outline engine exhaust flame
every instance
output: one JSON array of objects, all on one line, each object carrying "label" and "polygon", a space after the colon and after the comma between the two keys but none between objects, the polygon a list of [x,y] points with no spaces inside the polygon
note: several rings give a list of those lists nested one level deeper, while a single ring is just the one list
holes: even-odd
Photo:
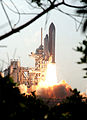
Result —
[{"label": "engine exhaust flame", "polygon": [[46,82],[48,86],[52,86],[57,84],[57,80],[56,69],[56,64],[54,63],[50,63],[49,65],[48,63],[46,76],[46,81],[44,82]]},{"label": "engine exhaust flame", "polygon": [[[42,80],[37,84],[39,85],[34,86],[36,85],[30,86],[32,87],[27,90],[29,90],[28,94],[29,94],[34,91],[36,91],[36,95],[41,97],[44,98],[52,98],[56,99],[54,98],[62,99],[66,98],[66,97],[71,95],[71,91],[70,93],[71,86],[69,85],[63,80],[59,82],[57,82],[56,68],[56,64],[54,63],[49,63],[47,67],[46,75],[45,79],[46,78],[43,82]],[[25,93],[27,94],[27,91],[26,86],[22,85],[19,86],[20,91],[22,94]]]},{"label": "engine exhaust flame", "polygon": [[47,66],[46,77],[45,81],[43,81],[41,80],[38,84],[37,88],[43,88],[41,87],[45,88],[48,88],[50,86],[56,85],[57,83],[56,68],[56,64],[52,63],[49,63]]},{"label": "engine exhaust flame", "polygon": [[54,63],[49,63],[47,67],[46,77],[45,81],[40,81],[38,85],[36,87],[36,93],[37,95],[42,97],[45,98],[60,98],[61,99],[67,97],[65,96],[70,96],[71,95],[70,88],[71,90],[71,86],[67,84],[64,80],[58,83],[57,81],[56,70],[56,64]]}]

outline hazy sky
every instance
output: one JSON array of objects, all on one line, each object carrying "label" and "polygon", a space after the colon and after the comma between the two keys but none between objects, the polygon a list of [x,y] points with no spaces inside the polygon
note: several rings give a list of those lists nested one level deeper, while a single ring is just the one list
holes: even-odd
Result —
[{"label": "hazy sky", "polygon": [[[48,15],[48,16],[45,15],[33,23],[29,26],[17,33],[7,38],[2,41],[0,41],[0,45],[7,45],[7,48],[0,48],[0,59],[5,60],[5,61],[10,63],[10,59],[19,59],[21,62],[21,66],[29,67],[33,67],[34,65],[34,59],[29,57],[29,55],[31,52],[35,52],[36,48],[39,47],[41,38],[41,27],[43,27],[43,39],[48,32],[50,23],[53,22],[55,26],[56,30],[56,52],[56,61],[57,75],[58,81],[62,80],[66,80],[66,81],[72,88],[76,88],[82,92],[85,92],[87,88],[87,80],[82,78],[85,73],[85,72],[82,71],[82,65],[79,65],[75,62],[77,62],[80,60],[81,54],[77,52],[76,52],[72,49],[79,45],[79,44],[85,37],[86,36],[82,34],[80,28],[78,32],[76,32],[76,25],[74,20],[70,17],[65,15],[66,14],[61,13],[56,10],[52,10]],[[5,67],[8,65],[0,61],[0,67],[6,68]],[[70,11],[72,10],[68,9],[62,7],[63,10]],[[0,28],[0,32],[5,32],[3,31],[5,30]],[[47,23],[45,26],[46,21],[46,17],[49,19],[47,19]],[[2,17],[4,23],[5,18]],[[26,19],[27,21],[27,18]],[[13,20],[14,22],[14,19]]]}]

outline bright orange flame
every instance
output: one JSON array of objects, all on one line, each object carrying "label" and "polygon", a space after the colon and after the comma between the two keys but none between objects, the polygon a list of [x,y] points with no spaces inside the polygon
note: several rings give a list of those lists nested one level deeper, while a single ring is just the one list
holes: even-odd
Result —
[{"label": "bright orange flame", "polygon": [[25,93],[26,95],[27,91],[27,86],[24,84],[20,84],[18,87],[21,94]]},{"label": "bright orange flame", "polygon": [[56,69],[56,64],[54,63],[49,63],[47,66],[46,77],[45,81],[43,81],[41,80],[38,85],[38,87],[42,87],[46,88],[57,84],[57,80]]},{"label": "bright orange flame", "polygon": [[63,80],[58,83],[57,81],[56,70],[56,64],[54,63],[50,63],[47,65],[46,78],[44,81],[42,80],[39,82],[37,86],[33,86],[32,89],[32,90],[36,90],[36,95],[41,96],[43,98],[60,98],[61,99],[67,97],[65,96],[70,96],[71,94],[70,89],[71,87]]},{"label": "bright orange flame", "polygon": [[52,86],[57,84],[57,80],[56,69],[56,64],[54,63],[49,63],[47,66],[46,80],[45,81],[48,86]]}]

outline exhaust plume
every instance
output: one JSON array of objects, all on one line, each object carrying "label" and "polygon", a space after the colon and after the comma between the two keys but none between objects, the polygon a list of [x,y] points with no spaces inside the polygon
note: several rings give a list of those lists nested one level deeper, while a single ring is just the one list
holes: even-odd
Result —
[{"label": "exhaust plume", "polygon": [[62,81],[59,83],[55,85],[47,87],[48,88],[41,87],[36,89],[36,93],[37,95],[42,97],[45,98],[55,98],[62,99],[66,98],[66,97],[71,95],[70,89],[72,88],[63,80],[64,81]]}]

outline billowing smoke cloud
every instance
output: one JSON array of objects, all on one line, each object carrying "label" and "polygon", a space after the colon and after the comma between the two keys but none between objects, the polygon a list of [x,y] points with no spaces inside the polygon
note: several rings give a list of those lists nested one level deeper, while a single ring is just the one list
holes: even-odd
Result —
[{"label": "billowing smoke cloud", "polygon": [[64,81],[62,81],[56,85],[51,86],[46,88],[42,87],[41,87],[37,89],[36,88],[36,93],[37,95],[42,97],[45,98],[57,98],[61,99],[66,98],[66,97],[71,95],[70,89],[72,88]]}]

